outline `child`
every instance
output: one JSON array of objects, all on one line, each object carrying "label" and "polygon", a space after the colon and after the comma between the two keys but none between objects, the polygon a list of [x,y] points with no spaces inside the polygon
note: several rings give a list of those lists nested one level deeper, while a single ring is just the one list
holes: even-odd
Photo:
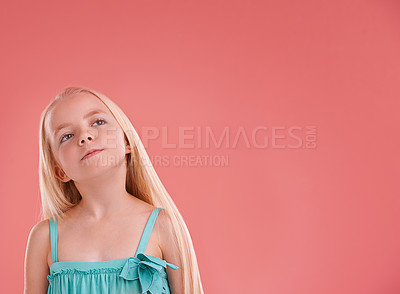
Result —
[{"label": "child", "polygon": [[85,87],[67,87],[61,91],[42,113],[40,124],[39,161],[40,187],[44,220],[34,226],[29,235],[25,259],[25,294],[42,293],[107,293],[111,294],[126,293],[152,293],[195,294],[203,292],[196,256],[188,229],[177,208],[156,173],[138,135],[128,118],[116,104],[103,94]]}]

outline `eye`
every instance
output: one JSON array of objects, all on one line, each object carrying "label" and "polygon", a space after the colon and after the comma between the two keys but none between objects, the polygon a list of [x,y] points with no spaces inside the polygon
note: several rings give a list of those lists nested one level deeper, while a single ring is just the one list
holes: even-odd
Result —
[{"label": "eye", "polygon": [[93,123],[100,122],[98,121],[103,122],[104,125],[105,121],[106,120],[100,119],[98,119]]},{"label": "eye", "polygon": [[[103,119],[98,119],[91,125],[93,125],[98,122],[101,122],[100,126],[101,125],[102,125],[106,123],[107,122]],[[70,135],[73,135],[69,133],[64,135],[63,135],[60,140],[60,143],[67,141],[62,139],[64,139],[64,138]]]},{"label": "eye", "polygon": [[65,141],[62,139],[68,136],[72,134],[67,134],[63,136],[62,135],[60,142],[61,143]]}]

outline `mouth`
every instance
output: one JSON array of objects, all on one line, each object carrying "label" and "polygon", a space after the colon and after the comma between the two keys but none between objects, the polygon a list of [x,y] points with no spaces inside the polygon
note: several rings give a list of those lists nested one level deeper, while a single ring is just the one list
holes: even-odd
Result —
[{"label": "mouth", "polygon": [[103,151],[105,149],[94,149],[90,150],[83,156],[81,160],[83,160],[91,157]]}]

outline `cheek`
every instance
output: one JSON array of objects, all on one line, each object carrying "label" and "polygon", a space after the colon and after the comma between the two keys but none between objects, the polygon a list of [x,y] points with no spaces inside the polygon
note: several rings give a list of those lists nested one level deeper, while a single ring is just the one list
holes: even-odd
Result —
[{"label": "cheek", "polygon": [[114,153],[115,154],[123,152],[124,154],[125,150],[124,133],[120,130],[114,128],[110,128],[106,130],[102,130],[99,134],[99,138],[101,138],[101,142],[99,142],[99,145],[110,150],[110,152]]},{"label": "cheek", "polygon": [[67,144],[59,149],[59,159],[61,164],[64,165],[68,165],[69,162],[74,160],[79,157],[79,154],[77,154],[77,150],[71,147],[70,144]]}]

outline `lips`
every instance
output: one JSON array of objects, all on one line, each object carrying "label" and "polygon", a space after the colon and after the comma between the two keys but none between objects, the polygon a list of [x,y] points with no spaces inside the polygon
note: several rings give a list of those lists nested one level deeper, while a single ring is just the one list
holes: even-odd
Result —
[{"label": "lips", "polygon": [[81,160],[83,160],[92,156],[104,150],[105,149],[92,149],[90,150],[83,156]]}]

